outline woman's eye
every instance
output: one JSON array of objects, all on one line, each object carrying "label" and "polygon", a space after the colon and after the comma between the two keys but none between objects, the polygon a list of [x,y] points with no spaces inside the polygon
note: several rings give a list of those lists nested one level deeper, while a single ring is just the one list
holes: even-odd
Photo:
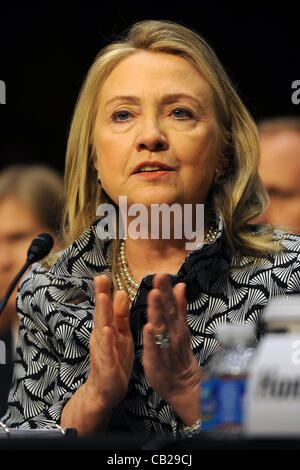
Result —
[{"label": "woman's eye", "polygon": [[113,115],[113,120],[116,121],[125,121],[130,117],[130,113],[129,112],[124,110],[122,110],[115,112]]},{"label": "woman's eye", "polygon": [[193,113],[190,111],[184,108],[176,108],[172,110],[173,115],[177,118],[193,118]]}]

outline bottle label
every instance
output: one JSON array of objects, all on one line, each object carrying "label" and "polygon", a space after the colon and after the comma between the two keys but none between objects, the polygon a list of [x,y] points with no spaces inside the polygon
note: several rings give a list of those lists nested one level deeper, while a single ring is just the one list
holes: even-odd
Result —
[{"label": "bottle label", "polygon": [[216,392],[215,394],[216,382],[217,381],[214,377],[210,379],[202,382],[201,391],[201,399],[200,397],[201,402],[202,424],[202,430],[207,431],[215,427],[216,411],[217,406],[216,403]]},{"label": "bottle label", "polygon": [[202,430],[221,429],[226,429],[241,428],[243,421],[243,403],[245,388],[245,377],[220,376],[222,377],[216,377],[202,383],[201,392],[202,426]]}]

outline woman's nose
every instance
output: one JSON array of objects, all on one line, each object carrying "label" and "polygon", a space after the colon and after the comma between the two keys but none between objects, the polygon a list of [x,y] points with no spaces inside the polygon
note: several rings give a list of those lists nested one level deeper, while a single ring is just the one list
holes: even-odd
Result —
[{"label": "woman's nose", "polygon": [[145,149],[153,152],[158,151],[166,150],[169,146],[167,136],[163,130],[159,119],[153,118],[144,119],[141,123],[141,128],[140,128],[136,143],[137,149],[138,151],[145,150]]}]

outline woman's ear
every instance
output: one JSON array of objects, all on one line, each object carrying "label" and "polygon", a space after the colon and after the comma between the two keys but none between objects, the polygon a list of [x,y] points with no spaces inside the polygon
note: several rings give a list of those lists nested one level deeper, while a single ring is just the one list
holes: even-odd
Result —
[{"label": "woman's ear", "polygon": [[92,156],[93,161],[94,165],[94,167],[98,173],[99,169],[98,159],[95,153]]},{"label": "woman's ear", "polygon": [[99,171],[99,164],[98,160],[97,153],[93,145],[90,144],[89,146],[89,150],[90,162],[91,160],[94,167],[97,172]]},{"label": "woman's ear", "polygon": [[97,174],[97,178],[98,182],[102,190],[102,185],[100,177],[100,160],[98,157],[97,152],[94,146],[92,145],[91,144],[89,148],[90,154],[90,161],[92,161],[92,163]]},{"label": "woman's ear", "polygon": [[93,157],[94,167],[97,173],[98,178],[98,182],[101,187],[102,185],[99,173],[99,163],[97,157],[93,156],[95,157]]}]

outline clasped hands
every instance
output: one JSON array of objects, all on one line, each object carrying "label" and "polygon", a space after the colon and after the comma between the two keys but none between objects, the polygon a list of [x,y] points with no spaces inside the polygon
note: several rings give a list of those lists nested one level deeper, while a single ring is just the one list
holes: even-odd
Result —
[{"label": "clasped hands", "polygon": [[[153,289],[149,292],[147,300],[147,316],[148,320],[143,330],[143,363],[145,375],[149,384],[165,401],[169,403],[186,424],[191,424],[199,417],[198,402],[198,388],[200,380],[201,372],[190,346],[190,334],[186,319],[186,312],[185,283],[178,283],[173,289],[167,273],[157,273],[153,279]],[[95,293],[95,302],[94,325],[90,340],[90,373],[88,378],[89,386],[93,387],[94,396],[99,396],[99,400],[108,408],[112,408],[119,404],[126,394],[133,367],[134,357],[134,348],[129,319],[130,303],[127,294],[123,291],[116,291],[112,296],[111,281],[106,275],[94,277]],[[161,347],[155,338],[168,331],[168,347]]]}]

